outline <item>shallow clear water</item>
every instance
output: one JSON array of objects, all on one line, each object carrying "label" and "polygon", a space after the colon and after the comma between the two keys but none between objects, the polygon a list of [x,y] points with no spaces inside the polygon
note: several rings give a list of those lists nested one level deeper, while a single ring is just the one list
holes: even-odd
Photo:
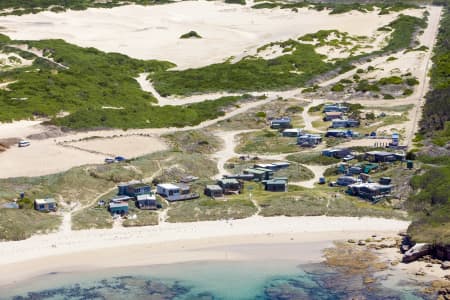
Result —
[{"label": "shallow clear water", "polygon": [[207,299],[339,299],[398,299],[407,300],[424,299],[416,294],[406,285],[389,288],[379,284],[368,286],[362,284],[361,278],[351,277],[346,277],[332,269],[320,264],[297,265],[295,261],[289,260],[232,262],[228,261],[208,262],[195,262],[178,264],[162,265],[134,268],[125,268],[85,273],[56,273],[44,275],[6,290],[0,288],[0,299],[44,299],[48,300],[65,299],[172,299],[176,300]]}]

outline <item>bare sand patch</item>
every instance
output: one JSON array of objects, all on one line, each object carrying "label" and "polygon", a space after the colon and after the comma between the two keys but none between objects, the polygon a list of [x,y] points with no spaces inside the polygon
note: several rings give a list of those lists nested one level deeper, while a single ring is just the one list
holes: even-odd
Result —
[{"label": "bare sand patch", "polygon": [[146,136],[132,135],[128,136],[107,138],[98,138],[88,139],[83,141],[65,144],[91,152],[100,154],[101,153],[111,156],[123,156],[127,158],[131,158],[159,151],[165,150],[169,147],[159,138],[151,136]]},{"label": "bare sand patch", "polygon": [[0,123],[0,138],[24,138],[30,135],[40,133],[46,130],[45,129],[44,126],[40,125],[41,121],[27,120],[17,121],[9,123]]},{"label": "bare sand patch", "polygon": [[103,156],[60,146],[56,144],[51,140],[47,139],[42,141],[32,141],[30,146],[25,148],[13,147],[0,154],[0,178],[27,176],[38,176],[60,172],[76,166],[93,163],[99,163],[103,162]]},{"label": "bare sand patch", "polygon": [[[108,9],[90,9],[83,11],[70,11],[63,13],[44,12],[21,16],[8,16],[0,18],[3,27],[1,31],[15,39],[28,39],[35,40],[53,38],[61,38],[81,46],[97,48],[104,51],[124,53],[136,58],[168,60],[174,62],[181,68],[197,67],[219,62],[232,56],[238,56],[245,52],[275,41],[282,41],[324,29],[334,29],[354,35],[372,36],[378,28],[384,26],[397,17],[398,13],[379,16],[376,11],[366,13],[354,12],[337,15],[329,15],[327,11],[300,9],[298,13],[285,9],[257,10],[247,6],[231,5],[220,2],[204,1],[184,1],[165,5],[147,6],[130,5]],[[203,39],[179,39],[180,35],[192,29],[201,35]],[[403,12],[404,13],[421,13],[421,9]]]}]

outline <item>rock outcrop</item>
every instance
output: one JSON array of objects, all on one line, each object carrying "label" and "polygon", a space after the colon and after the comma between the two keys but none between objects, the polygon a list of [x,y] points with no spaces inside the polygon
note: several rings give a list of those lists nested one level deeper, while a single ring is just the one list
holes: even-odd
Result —
[{"label": "rock outcrop", "polygon": [[418,243],[405,252],[403,257],[402,262],[407,263],[414,261],[426,255],[428,255],[432,253],[433,248],[430,244]]}]

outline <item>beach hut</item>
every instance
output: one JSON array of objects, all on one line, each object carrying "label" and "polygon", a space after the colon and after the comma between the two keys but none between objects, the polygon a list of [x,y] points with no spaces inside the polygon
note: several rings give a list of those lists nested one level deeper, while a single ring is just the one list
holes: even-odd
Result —
[{"label": "beach hut", "polygon": [[244,185],[242,181],[237,180],[237,179],[224,178],[217,181],[217,185],[221,187],[223,191],[224,194],[236,194],[241,193]]},{"label": "beach hut", "polygon": [[343,158],[346,156],[351,154],[351,150],[347,148],[333,148],[331,149],[326,149],[322,151],[322,155],[324,156],[338,158]]},{"label": "beach hut", "polygon": [[282,133],[282,136],[285,137],[297,137],[301,135],[302,133],[302,129],[298,128],[290,128],[288,129],[284,129]]},{"label": "beach hut", "polygon": [[288,117],[281,117],[283,118],[278,118],[271,120],[270,125],[271,128],[274,129],[285,129],[290,128],[292,127],[291,123],[291,119]]},{"label": "beach hut", "polygon": [[152,193],[153,194],[138,195],[136,198],[136,205],[139,209],[146,210],[156,210],[158,207],[158,203],[154,194]]},{"label": "beach hut", "polygon": [[369,161],[378,163],[381,162],[391,162],[396,160],[396,159],[393,153],[382,151],[370,151],[365,153],[365,159]]},{"label": "beach hut", "polygon": [[324,113],[329,112],[346,112],[350,109],[348,107],[337,103],[333,104],[325,104],[323,108],[323,111]]},{"label": "beach hut", "polygon": [[325,112],[325,115],[323,119],[325,121],[330,121],[336,119],[341,119],[343,117],[343,113],[339,111],[334,112],[334,111],[332,112]]},{"label": "beach hut", "polygon": [[233,179],[249,181],[254,180],[254,175],[252,174],[234,174],[230,175],[224,175],[224,178]]},{"label": "beach hut", "polygon": [[351,119],[333,119],[330,127],[333,128],[341,128],[356,127],[360,125],[359,121]]},{"label": "beach hut", "polygon": [[278,192],[287,192],[288,190],[288,179],[283,177],[277,177],[279,178],[274,178],[270,180],[263,181],[264,189],[265,191]]},{"label": "beach hut", "polygon": [[132,184],[127,187],[127,190],[126,195],[130,196],[131,197],[135,197],[139,195],[151,194],[151,186],[147,184],[142,183],[138,183],[136,184]]},{"label": "beach hut", "polygon": [[36,210],[38,211],[45,212],[56,211],[57,207],[57,204],[55,199],[53,198],[46,198],[44,199],[35,199],[34,205]]},{"label": "beach hut", "polygon": [[356,178],[349,176],[342,176],[337,179],[336,183],[341,186],[348,186],[348,185],[356,183],[358,180]]},{"label": "beach hut", "polygon": [[204,190],[204,194],[212,198],[219,198],[224,196],[223,189],[218,185],[206,185],[205,189]]},{"label": "beach hut", "polygon": [[389,196],[392,190],[392,185],[382,185],[378,183],[369,183],[357,183],[349,185],[347,191],[348,194],[360,197],[361,198],[373,201],[377,201],[385,197]]},{"label": "beach hut", "polygon": [[199,198],[200,194],[196,193],[190,191],[190,186],[183,184],[162,183],[157,185],[157,193],[169,201],[176,201],[189,200]]},{"label": "beach hut", "polygon": [[128,202],[110,202],[109,205],[109,210],[112,215],[123,215],[121,216],[128,214],[128,209],[129,207]]},{"label": "beach hut", "polygon": [[244,174],[253,174],[255,182],[256,181],[268,180],[272,178],[274,173],[274,170],[263,168],[257,167],[259,168],[250,168],[243,170]]},{"label": "beach hut", "polygon": [[306,134],[298,137],[297,142],[299,145],[304,147],[309,146],[314,146],[320,144],[322,141],[322,137],[318,134]]}]

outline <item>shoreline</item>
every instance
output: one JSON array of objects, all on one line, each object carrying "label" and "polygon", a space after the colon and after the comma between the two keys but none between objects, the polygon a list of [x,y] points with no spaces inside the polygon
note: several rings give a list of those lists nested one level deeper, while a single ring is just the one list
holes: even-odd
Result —
[{"label": "shoreline", "polygon": [[[278,244],[295,243],[299,244],[322,243],[321,250],[332,245],[332,241],[364,238],[373,234],[384,235],[394,235],[408,227],[408,222],[388,219],[374,218],[334,217],[319,216],[317,217],[253,217],[246,219],[227,221],[210,221],[187,223],[165,223],[160,226],[62,232],[34,236],[24,241],[0,242],[0,265],[3,274],[8,274],[8,278],[0,278],[0,287],[52,272],[62,271],[73,271],[91,269],[104,269],[129,266],[176,263],[203,260],[254,259],[259,256],[263,259],[278,257],[278,252],[262,250],[255,252],[236,251],[236,247],[246,248],[245,245],[263,245],[267,248]],[[305,262],[317,262],[323,260],[321,251],[315,250],[300,254],[311,256],[303,257]],[[124,261],[112,259],[126,253],[134,253]],[[298,253],[287,253],[282,257],[297,257]],[[45,259],[51,257],[51,262]]]}]

